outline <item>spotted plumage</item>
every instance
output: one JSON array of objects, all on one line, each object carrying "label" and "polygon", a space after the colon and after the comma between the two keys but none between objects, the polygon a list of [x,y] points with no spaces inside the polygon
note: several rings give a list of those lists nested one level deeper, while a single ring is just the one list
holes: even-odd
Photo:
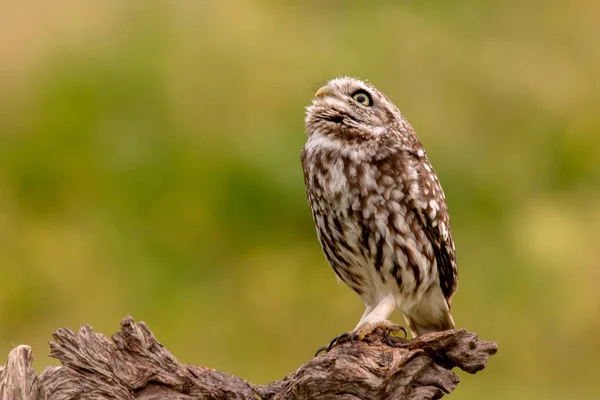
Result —
[{"label": "spotted plumage", "polygon": [[429,332],[455,328],[450,311],[450,303],[457,287],[457,271],[454,247],[444,193],[422,145],[408,122],[391,101],[371,85],[356,79],[345,77],[332,80],[316,92],[312,105],[308,107],[305,121],[308,138],[301,155],[308,198],[320,243],[326,258],[340,279],[357,292],[365,303],[366,309],[354,332],[361,338],[377,327],[392,329],[396,326],[386,319],[397,308],[403,313],[414,336]]}]

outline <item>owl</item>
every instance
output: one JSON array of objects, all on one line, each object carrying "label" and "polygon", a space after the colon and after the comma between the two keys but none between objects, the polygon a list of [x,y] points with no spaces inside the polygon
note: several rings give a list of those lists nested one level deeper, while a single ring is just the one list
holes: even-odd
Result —
[{"label": "owl", "polygon": [[451,300],[456,291],[458,280],[455,253],[445,196],[435,172],[420,141],[409,123],[396,106],[372,85],[350,77],[332,79],[317,91],[311,104],[307,109],[305,121],[307,141],[301,153],[301,157],[307,196],[321,247],[327,260],[339,278],[360,296],[366,308],[355,329],[333,340],[329,347],[344,336],[359,341],[378,327],[389,333],[405,330],[387,319],[396,308],[402,312],[413,337],[430,332],[453,329],[455,325],[450,310]]}]

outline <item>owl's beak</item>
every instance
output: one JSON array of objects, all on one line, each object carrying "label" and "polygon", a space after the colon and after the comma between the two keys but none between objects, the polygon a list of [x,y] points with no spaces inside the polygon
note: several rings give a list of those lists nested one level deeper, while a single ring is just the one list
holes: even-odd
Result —
[{"label": "owl's beak", "polygon": [[320,98],[325,97],[329,95],[334,94],[328,86],[322,86],[324,87],[319,88],[315,94],[314,97],[316,98]]}]

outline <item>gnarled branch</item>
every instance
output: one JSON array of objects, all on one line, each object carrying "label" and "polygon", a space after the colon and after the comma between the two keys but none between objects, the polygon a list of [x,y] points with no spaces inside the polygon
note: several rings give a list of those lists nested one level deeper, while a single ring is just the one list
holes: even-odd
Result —
[{"label": "gnarled branch", "polygon": [[174,356],[159,343],[146,325],[127,316],[121,323],[121,330],[112,336],[112,341],[85,324],[77,334],[68,329],[60,329],[53,334],[55,342],[50,343],[51,355],[61,361],[63,366],[47,367],[38,377],[32,367],[32,353],[28,346],[18,346],[10,352],[7,365],[0,367],[0,400],[39,399],[55,400],[78,399],[144,399],[148,400],[221,399],[275,400],[330,399],[436,399],[454,390],[459,378],[449,370],[456,366],[472,374],[484,368],[489,357],[497,352],[496,343],[478,340],[475,334],[460,330],[427,334],[411,340],[387,336],[378,331],[370,335],[363,342],[342,344],[302,365],[297,371],[280,380],[264,386],[251,384],[239,378],[204,367],[180,364]]}]

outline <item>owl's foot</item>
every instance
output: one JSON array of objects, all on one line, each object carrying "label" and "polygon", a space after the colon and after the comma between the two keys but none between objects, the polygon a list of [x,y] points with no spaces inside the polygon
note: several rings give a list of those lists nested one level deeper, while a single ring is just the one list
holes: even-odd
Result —
[{"label": "owl's foot", "polygon": [[383,320],[375,322],[363,324],[352,332],[352,341],[362,341],[366,336],[370,334],[377,329],[380,328],[383,330],[385,335],[396,334],[400,332],[403,332],[405,339],[407,336],[407,331],[403,326],[395,324],[387,320]]},{"label": "owl's foot", "polygon": [[398,325],[386,320],[382,320],[374,323],[367,323],[362,325],[352,332],[347,332],[333,338],[329,344],[329,345],[321,347],[316,351],[315,357],[319,355],[322,351],[328,352],[337,345],[350,341],[350,342],[361,341],[368,335],[379,328],[383,329],[385,335],[397,334],[402,331],[406,339],[407,335],[407,330],[402,326]]}]

